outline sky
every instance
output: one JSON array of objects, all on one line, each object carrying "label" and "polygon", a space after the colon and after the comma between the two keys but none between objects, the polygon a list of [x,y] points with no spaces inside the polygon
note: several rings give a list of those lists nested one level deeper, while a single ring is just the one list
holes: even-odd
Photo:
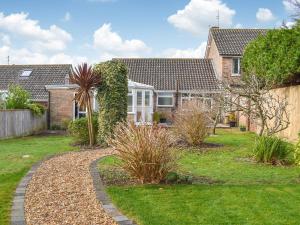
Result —
[{"label": "sky", "polygon": [[36,64],[69,63],[75,65],[82,62],[95,63],[117,57],[148,57],[201,58],[204,54],[209,28],[218,24],[217,16],[219,11],[219,27],[224,28],[275,28],[280,26],[283,20],[290,25],[292,21],[291,16],[293,9],[287,0],[254,0],[250,1],[242,0],[46,0],[0,0],[0,64],[8,64],[8,55],[10,64]]}]

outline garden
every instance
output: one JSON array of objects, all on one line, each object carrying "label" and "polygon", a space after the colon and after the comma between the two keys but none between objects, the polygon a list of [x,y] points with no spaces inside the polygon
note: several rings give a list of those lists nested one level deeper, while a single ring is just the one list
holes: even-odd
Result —
[{"label": "garden", "polygon": [[[76,67],[70,77],[70,82],[79,86],[75,98],[79,105],[87,109],[87,116],[70,122],[68,126],[68,136],[38,136],[0,141],[1,150],[0,155],[0,212],[4,223],[8,223],[9,211],[14,190],[31,165],[48,155],[83,148],[79,154],[70,153],[44,162],[45,166],[38,171],[26,190],[26,219],[32,224],[42,224],[46,220],[59,224],[66,219],[95,224],[104,219],[113,225],[93,195],[93,182],[89,175],[89,165],[95,160],[99,159],[98,167],[107,192],[116,206],[126,215],[140,224],[297,224],[300,218],[300,143],[290,143],[276,135],[289,126],[288,101],[269,94],[274,86],[290,82],[299,71],[299,61],[294,57],[290,64],[289,69],[276,74],[278,62],[268,63],[276,67],[266,67],[253,58],[264,58],[280,60],[284,51],[269,53],[269,43],[277,48],[290,49],[287,43],[293,40],[298,44],[299,25],[292,29],[285,29],[272,31],[250,44],[246,50],[243,65],[244,75],[238,87],[224,82],[220,96],[238,96],[230,98],[216,97],[213,106],[209,108],[203,103],[192,100],[174,110],[172,125],[167,128],[155,123],[152,126],[127,122],[127,71],[124,65],[114,60],[92,66],[85,64]],[[224,129],[216,129],[216,125],[224,112],[231,114],[233,119],[236,111],[240,112],[257,122],[258,134],[234,128]],[[98,113],[92,113],[91,94],[96,89],[100,108]],[[28,101],[24,106],[40,114],[45,110],[38,106],[32,107]],[[290,37],[284,41],[278,41],[281,36]],[[278,55],[277,57],[266,57],[266,53]],[[57,203],[61,208],[57,214]],[[293,47],[290,54],[296,54]],[[47,198],[47,205],[41,197]],[[17,94],[9,97],[16,98]],[[72,199],[65,196],[72,195]]]}]

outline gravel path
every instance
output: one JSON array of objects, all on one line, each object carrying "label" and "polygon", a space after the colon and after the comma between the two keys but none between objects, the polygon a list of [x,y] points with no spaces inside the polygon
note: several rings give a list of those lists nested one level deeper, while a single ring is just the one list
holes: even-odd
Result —
[{"label": "gravel path", "polygon": [[55,224],[60,225],[71,224],[86,225],[103,224],[107,225],[116,224],[113,219],[108,216],[96,198],[95,192],[93,188],[93,182],[89,170],[89,166],[91,162],[105,155],[111,154],[111,150],[94,150],[90,151],[74,152],[52,158],[44,162],[35,173],[26,191],[25,200],[25,215],[27,224],[32,225],[38,225]]}]

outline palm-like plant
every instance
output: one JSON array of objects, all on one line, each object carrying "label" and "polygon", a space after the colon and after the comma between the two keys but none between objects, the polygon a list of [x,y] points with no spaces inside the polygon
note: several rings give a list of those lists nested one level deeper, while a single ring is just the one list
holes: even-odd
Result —
[{"label": "palm-like plant", "polygon": [[78,65],[72,72],[70,76],[70,82],[79,86],[77,90],[77,92],[75,96],[75,102],[76,100],[80,107],[86,107],[87,111],[88,128],[89,133],[90,145],[96,144],[95,143],[95,138],[93,125],[92,120],[92,111],[91,96],[92,89],[96,87],[100,84],[101,80],[101,76],[98,75],[100,74],[95,74],[93,71],[92,66],[88,66],[87,63],[83,63],[82,65]]}]

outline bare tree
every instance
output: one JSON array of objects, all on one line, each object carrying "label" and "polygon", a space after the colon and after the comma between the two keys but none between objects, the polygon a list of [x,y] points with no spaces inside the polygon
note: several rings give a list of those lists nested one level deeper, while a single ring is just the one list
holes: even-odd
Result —
[{"label": "bare tree", "polygon": [[229,104],[235,105],[237,111],[241,111],[245,114],[251,119],[256,121],[260,128],[259,135],[265,134],[269,136],[277,133],[288,128],[290,123],[288,111],[288,102],[286,98],[281,98],[276,94],[271,92],[273,85],[270,83],[266,82],[254,75],[252,75],[246,79],[236,84],[223,83],[224,90],[232,96]]}]

